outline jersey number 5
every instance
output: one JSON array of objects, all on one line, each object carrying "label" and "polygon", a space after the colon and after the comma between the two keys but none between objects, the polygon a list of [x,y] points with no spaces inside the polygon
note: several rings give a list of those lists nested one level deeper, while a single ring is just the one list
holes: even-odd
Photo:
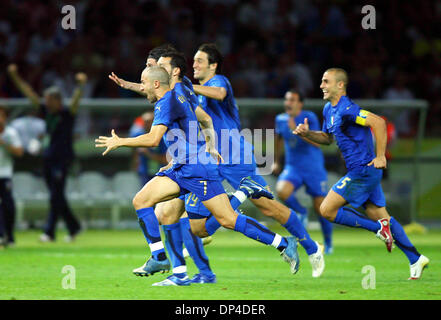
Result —
[{"label": "jersey number 5", "polygon": [[337,186],[335,186],[339,189],[341,189],[345,187],[347,182],[348,182],[352,179],[348,177],[345,177],[341,182],[341,184]]}]

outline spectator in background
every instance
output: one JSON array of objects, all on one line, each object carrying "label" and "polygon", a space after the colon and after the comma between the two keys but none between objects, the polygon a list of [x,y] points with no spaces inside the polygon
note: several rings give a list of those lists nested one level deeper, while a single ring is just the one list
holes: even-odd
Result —
[{"label": "spectator in background", "polygon": [[9,126],[16,130],[21,140],[25,153],[34,156],[38,155],[40,153],[42,145],[41,144],[46,132],[46,123],[41,118],[37,117],[35,113],[30,113],[24,116],[19,117],[10,122]]},{"label": "spectator in background", "polygon": [[19,157],[23,155],[23,148],[17,131],[12,127],[6,125],[7,119],[7,111],[2,107],[0,107],[0,196],[1,202],[0,209],[0,247],[11,246],[15,244],[14,234],[13,234],[15,219],[15,205],[12,191],[13,157]]},{"label": "spectator in background", "polygon": [[[134,149],[133,156],[133,162],[139,176],[140,180],[141,186],[143,186],[153,177],[150,173],[150,162],[151,160],[159,162],[162,165],[166,165],[168,162],[166,156],[167,149],[162,139],[160,145],[154,149],[142,148],[138,148]],[[130,137],[134,137],[142,135],[149,132],[153,122],[154,114],[153,112],[146,112],[141,116],[136,118],[130,130],[129,135]]]},{"label": "spectator in background", "polygon": [[43,143],[43,150],[44,170],[45,180],[50,193],[50,211],[47,223],[44,232],[40,237],[40,241],[45,242],[55,241],[55,230],[58,217],[63,217],[69,232],[65,240],[70,243],[81,229],[80,224],[72,213],[65,196],[65,186],[68,169],[74,158],[73,145],[73,131],[76,114],[82,94],[83,88],[87,80],[87,76],[83,73],[77,73],[76,78],[78,85],[73,94],[72,100],[70,108],[63,107],[62,95],[57,87],[50,87],[44,91],[45,104],[40,103],[40,98],[31,87],[19,76],[16,64],[12,64],[8,66],[8,72],[14,83],[21,92],[25,96],[29,99],[34,107],[37,108],[41,116],[46,122],[46,131],[48,135]]},{"label": "spectator in background", "polygon": [[[414,99],[414,95],[412,93],[409,88],[406,87],[407,82],[407,78],[405,74],[399,71],[395,76],[394,82],[392,87],[388,88],[385,93],[384,98],[388,100],[410,100]],[[399,116],[394,119],[395,124],[397,125],[398,133],[400,135],[408,136],[408,135],[412,134],[412,126],[410,120],[411,112],[407,110],[401,110]]]}]

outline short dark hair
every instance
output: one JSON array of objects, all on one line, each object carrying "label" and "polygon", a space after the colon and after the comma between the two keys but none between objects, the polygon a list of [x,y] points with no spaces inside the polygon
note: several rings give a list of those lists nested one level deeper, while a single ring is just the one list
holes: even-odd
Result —
[{"label": "short dark hair", "polygon": [[305,101],[304,100],[304,95],[301,90],[294,88],[292,88],[287,91],[288,92],[290,92],[298,95],[300,103],[301,102]]},{"label": "short dark hair", "polygon": [[181,79],[185,76],[187,69],[187,62],[185,57],[183,53],[182,53],[175,50],[173,51],[169,51],[165,52],[160,56],[162,57],[171,58],[170,63],[173,69],[174,68],[179,68],[180,70],[179,79],[183,80]]},{"label": "short dark hair", "polygon": [[148,59],[153,58],[151,59],[159,60],[159,59],[163,53],[170,51],[177,51],[175,47],[172,44],[168,43],[167,43],[160,46],[154,48],[150,51],[148,55]]},{"label": "short dark hair", "polygon": [[342,81],[344,84],[344,88],[346,91],[349,82],[347,73],[344,69],[336,67],[334,67],[326,70],[325,72],[331,72],[335,73],[335,77],[337,82],[338,82]]},{"label": "short dark hair", "polygon": [[199,51],[205,52],[208,56],[208,60],[209,64],[217,63],[217,66],[215,71],[217,75],[221,71],[222,61],[223,63],[223,58],[220,52],[217,47],[214,43],[204,43],[198,48],[198,52]]}]

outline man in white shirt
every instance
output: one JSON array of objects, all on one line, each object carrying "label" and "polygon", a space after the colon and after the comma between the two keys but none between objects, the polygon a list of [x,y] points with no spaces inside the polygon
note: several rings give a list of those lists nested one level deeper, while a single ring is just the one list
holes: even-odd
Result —
[{"label": "man in white shirt", "polygon": [[7,119],[7,113],[4,108],[0,107],[0,197],[1,201],[0,208],[0,247],[10,245],[14,245],[14,237],[13,232],[15,220],[15,205],[12,193],[12,183],[11,181],[13,173],[13,156],[22,156],[24,152],[21,141],[17,132],[13,127],[6,125]]}]

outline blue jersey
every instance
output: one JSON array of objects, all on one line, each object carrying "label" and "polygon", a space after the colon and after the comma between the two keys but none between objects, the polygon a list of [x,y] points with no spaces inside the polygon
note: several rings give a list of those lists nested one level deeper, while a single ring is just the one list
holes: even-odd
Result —
[{"label": "blue jersey", "polygon": [[194,92],[192,88],[188,87],[188,84],[183,81],[175,84],[173,90],[176,91],[177,96],[181,96],[181,95],[185,97],[192,107],[192,108],[194,112],[199,105],[199,101],[197,96]]},{"label": "blue jersey", "polygon": [[323,132],[332,134],[336,137],[337,144],[342,154],[346,164],[347,169],[350,170],[368,164],[371,160],[375,158],[372,135],[369,127],[362,126],[356,123],[357,117],[366,118],[365,112],[356,104],[346,96],[342,96],[336,106],[332,106],[330,102],[325,105],[323,111],[323,117],[324,117],[322,129]]},{"label": "blue jersey", "polygon": [[[211,117],[213,121],[213,125],[217,136],[217,148],[223,157],[226,164],[255,164],[252,145],[246,141],[244,137],[240,133],[241,127],[238,106],[234,98],[232,86],[227,78],[222,75],[215,75],[204,84],[204,86],[221,87],[225,88],[227,93],[225,98],[221,101],[199,95],[199,102],[202,107]],[[228,142],[229,148],[225,148]]]},{"label": "blue jersey", "polygon": [[[305,141],[298,136],[292,133],[293,129],[290,128],[289,123],[290,116],[286,113],[277,115],[276,119],[275,130],[278,135],[282,137],[284,141],[285,157],[285,165],[290,165],[303,170],[315,171],[318,168],[324,168],[324,158],[322,152],[319,147],[317,147]],[[304,119],[307,118],[311,130],[320,130],[320,125],[317,117],[312,111],[302,111],[294,120],[296,125],[304,122]]]},{"label": "blue jersey", "polygon": [[191,81],[187,76],[184,76],[182,80],[182,82],[186,87],[192,91],[194,91],[192,82]]},{"label": "blue jersey", "polygon": [[164,141],[170,154],[173,158],[173,164],[172,169],[176,169],[180,168],[181,173],[187,177],[197,177],[209,180],[218,179],[216,162],[205,150],[205,142],[203,138],[201,140],[199,127],[193,107],[184,95],[180,95],[177,90],[170,90],[160,100],[156,102],[154,110],[154,120],[152,126],[159,125],[164,125],[168,128],[164,136]]}]

